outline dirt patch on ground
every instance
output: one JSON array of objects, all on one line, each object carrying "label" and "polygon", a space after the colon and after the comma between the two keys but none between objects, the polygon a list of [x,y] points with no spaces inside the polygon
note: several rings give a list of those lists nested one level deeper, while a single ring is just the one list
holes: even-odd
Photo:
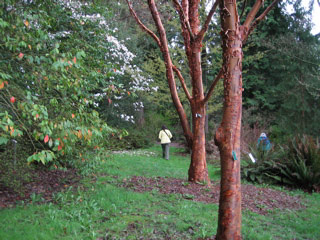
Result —
[{"label": "dirt patch on ground", "polygon": [[[41,196],[43,202],[48,202],[52,201],[52,194],[63,190],[67,188],[71,185],[77,185],[80,179],[75,170],[62,171],[60,170],[53,170],[49,171],[43,170],[39,170],[34,172],[32,180],[24,185],[23,192],[19,194],[9,189],[4,187],[0,183],[0,208],[10,207],[14,207],[18,201],[31,202],[31,197],[33,193]],[[154,178],[149,178],[138,176],[133,176],[132,178],[123,180],[118,186],[138,192],[157,191],[163,194],[179,194],[184,198],[193,201],[218,204],[219,200],[220,185],[216,182],[210,186],[187,182],[181,179],[156,177]],[[283,192],[266,188],[259,188],[255,186],[242,184],[242,208],[261,214],[266,214],[270,211],[276,209],[290,209],[294,210],[304,208],[300,198],[295,196],[291,196]]]},{"label": "dirt patch on ground", "polygon": [[48,202],[52,201],[52,194],[63,190],[71,185],[75,185],[79,182],[80,178],[77,174],[75,170],[69,170],[65,171],[59,170],[37,170],[32,173],[32,180],[29,182],[24,184],[23,189],[20,193],[15,192],[8,188],[7,188],[0,184],[0,208],[10,207],[14,207],[18,201],[31,202],[31,198],[32,194],[36,194],[43,198],[43,202]]},{"label": "dirt patch on ground", "polygon": [[[138,176],[131,177],[133,178],[123,180],[120,186],[138,192],[143,192],[155,190],[163,194],[179,194],[186,199],[194,201],[209,203],[214,203],[218,204],[219,198],[220,187],[219,183],[212,183],[210,186],[187,182],[181,179],[156,177],[157,178],[149,178]],[[300,198],[295,196],[291,196],[283,192],[266,188],[259,188],[255,186],[242,184],[242,208],[261,214],[266,214],[270,211],[276,209],[284,210],[285,209],[289,209],[294,210],[306,207],[301,202]]]}]

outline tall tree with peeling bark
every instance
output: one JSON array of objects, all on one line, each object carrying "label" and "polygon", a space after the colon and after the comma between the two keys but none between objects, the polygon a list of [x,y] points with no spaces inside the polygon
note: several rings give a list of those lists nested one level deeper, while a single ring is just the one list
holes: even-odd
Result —
[{"label": "tall tree with peeling bark", "polygon": [[[180,119],[188,145],[192,148],[191,161],[189,172],[189,181],[209,181],[206,163],[205,140],[205,105],[212,94],[219,79],[224,78],[224,109],[222,122],[216,133],[215,139],[220,151],[221,165],[221,187],[217,239],[241,239],[241,207],[240,162],[240,137],[242,102],[242,47],[249,35],[257,25],[280,0],[275,0],[260,16],[255,18],[263,4],[263,0],[257,0],[241,26],[236,0],[216,0],[206,18],[205,22],[201,25],[199,17],[200,0],[172,0],[174,7],[179,15],[191,80],[192,92],[190,94],[183,77],[178,68],[172,64],[165,30],[158,10],[154,0],[147,0],[148,4],[158,35],[153,32],[143,24],[135,12],[130,1],[126,0],[131,13],[143,31],[147,32],[157,43],[162,53],[166,68],[166,73],[172,99]],[[212,17],[218,5],[220,9],[221,31],[223,55],[223,66],[212,83],[206,94],[204,93],[202,77],[201,60],[202,42]],[[192,132],[183,107],[179,99],[175,80],[175,73],[178,78],[190,104],[192,115]]]},{"label": "tall tree with peeling bark", "polygon": [[224,101],[223,118],[220,127],[216,130],[215,141],[220,151],[221,167],[221,175],[218,226],[216,239],[241,239],[241,194],[240,171],[240,136],[242,108],[242,60],[243,56],[242,47],[249,35],[254,29],[260,21],[264,19],[268,12],[276,5],[279,0],[275,0],[257,19],[256,16],[263,4],[263,0],[257,0],[251,10],[248,14],[243,24],[240,23],[240,18],[238,13],[236,0],[222,0],[219,2],[220,12],[220,16],[222,31],[221,30],[223,54],[223,65],[222,69],[224,81]]},{"label": "tall tree with peeling bark", "polygon": [[[202,78],[201,59],[201,51],[203,38],[212,17],[218,5],[216,1],[201,28],[199,17],[199,5],[200,1],[184,1],[173,0],[173,4],[180,18],[182,34],[184,41],[186,55],[188,60],[189,72],[191,80],[192,92],[190,93],[183,76],[177,66],[173,65],[169,50],[166,32],[157,7],[154,0],[148,0],[148,6],[158,33],[157,35],[144,25],[139,18],[133,8],[131,2],[127,0],[128,5],[131,13],[141,28],[151,36],[156,42],[161,50],[166,68],[166,74],[171,95],[174,105],[178,113],[180,120],[188,146],[192,149],[191,160],[189,171],[189,181],[198,182],[209,182],[206,160],[205,141],[205,120],[206,110],[205,105],[209,98],[212,94],[214,87],[221,76],[222,70],[213,82],[207,94],[204,93]],[[192,129],[189,122],[183,106],[179,98],[175,78],[178,78],[189,102],[192,114]]]}]

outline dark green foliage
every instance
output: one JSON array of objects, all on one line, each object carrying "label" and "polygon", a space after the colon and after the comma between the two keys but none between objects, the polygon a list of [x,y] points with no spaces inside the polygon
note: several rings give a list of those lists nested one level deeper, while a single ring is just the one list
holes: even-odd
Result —
[{"label": "dark green foliage", "polygon": [[15,143],[11,141],[6,144],[7,145],[2,145],[0,149],[0,189],[7,188],[16,192],[22,194],[25,182],[29,181],[31,176],[30,173],[31,167],[28,165],[26,165],[26,159],[30,153],[30,145],[29,147],[22,143]]},{"label": "dark green foliage", "polygon": [[320,188],[320,149],[317,145],[312,137],[304,135],[300,136],[297,136],[290,141],[287,155],[288,161],[281,165],[281,172],[283,175],[284,182],[290,185],[299,187],[311,191]]},{"label": "dark green foliage", "polygon": [[[278,5],[269,15],[267,19],[260,24],[253,35],[249,38],[244,50],[243,76],[244,88],[244,108],[251,109],[253,121],[257,115],[262,115],[267,122],[271,123],[272,127],[275,132],[276,141],[284,141],[284,136],[299,134],[305,134],[316,136],[320,133],[319,125],[317,119],[319,119],[319,68],[320,64],[319,51],[319,36],[315,36],[311,34],[311,29],[310,12],[301,7],[301,1],[295,1],[291,7],[294,9],[294,13],[290,15],[285,11],[286,7]],[[290,2],[284,2],[280,5],[286,5],[291,4]]]},{"label": "dark green foliage", "polygon": [[256,161],[254,164],[246,153],[243,159],[245,161],[244,165],[241,170],[243,178],[247,180],[252,182],[265,183],[274,183],[281,182],[281,178],[278,177],[281,171],[278,163],[282,160],[284,156],[284,150],[280,147],[275,147],[268,151],[264,151],[259,149],[255,146],[249,146],[249,150],[254,157]]},{"label": "dark green foliage", "polygon": [[124,135],[126,136],[119,135],[121,136],[114,136],[110,138],[107,145],[107,149],[113,150],[130,149],[136,149],[150,147],[154,142],[154,138],[151,137],[150,134],[143,129],[132,129],[127,132],[129,133]]},{"label": "dark green foliage", "polygon": [[260,151],[253,147],[250,148],[251,152],[256,158],[256,163],[252,163],[247,155],[244,159],[246,164],[242,168],[242,177],[251,182],[266,183],[275,183],[303,189],[310,191],[319,190],[320,184],[320,150],[318,145],[312,137],[304,135],[300,136],[297,136],[290,140],[289,141],[286,147],[277,146],[268,152]]}]

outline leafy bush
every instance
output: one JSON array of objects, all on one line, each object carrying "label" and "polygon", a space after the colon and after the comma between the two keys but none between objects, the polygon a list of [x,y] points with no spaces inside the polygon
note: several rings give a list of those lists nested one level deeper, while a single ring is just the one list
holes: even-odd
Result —
[{"label": "leafy bush", "polygon": [[128,149],[132,149],[145,148],[151,146],[154,142],[154,138],[148,134],[148,132],[142,129],[132,129],[127,132],[128,131],[122,131],[122,134],[118,135],[114,135],[114,136],[110,138],[107,144],[107,149],[112,150]]},{"label": "leafy bush", "polygon": [[278,183],[282,178],[278,176],[281,172],[279,162],[281,162],[285,154],[283,148],[279,146],[275,146],[275,147],[268,151],[264,151],[259,149],[255,146],[249,146],[249,150],[254,157],[257,162],[253,163],[249,156],[246,154],[243,158],[245,162],[241,169],[242,173],[242,177],[249,181],[253,182],[264,183]]},{"label": "leafy bush", "polygon": [[281,171],[285,183],[294,186],[312,191],[320,187],[320,149],[315,142],[315,140],[310,136],[303,135],[301,136],[297,136],[291,140],[288,145],[287,157],[287,161],[281,164]]},{"label": "leafy bush", "polygon": [[242,169],[242,177],[249,181],[261,183],[275,183],[303,189],[310,191],[310,192],[319,189],[320,185],[320,151],[319,147],[315,142],[313,138],[309,136],[304,135],[302,136],[297,136],[291,139],[285,147],[277,146],[269,151],[259,151],[254,147],[250,147],[251,152],[256,158],[256,163],[253,163],[248,156],[244,156],[245,163]]}]

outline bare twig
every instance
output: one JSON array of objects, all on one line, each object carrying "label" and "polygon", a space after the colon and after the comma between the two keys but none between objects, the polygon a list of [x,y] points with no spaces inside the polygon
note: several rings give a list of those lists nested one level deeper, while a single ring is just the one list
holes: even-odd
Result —
[{"label": "bare twig", "polygon": [[244,0],[244,2],[242,6],[242,10],[240,15],[240,19],[241,19],[244,13],[247,2],[247,0]]},{"label": "bare twig", "polygon": [[220,0],[216,0],[213,5],[206,19],[205,23],[200,31],[197,35],[197,39],[202,40],[205,33],[208,29],[208,27],[213,15],[215,12]]},{"label": "bare twig", "polygon": [[210,88],[203,101],[205,103],[209,100],[212,94],[214,89],[215,89],[215,87],[218,82],[222,77],[223,73],[223,69],[221,68],[218,74],[211,85]]},{"label": "bare twig", "polygon": [[160,48],[161,48],[161,43],[159,39],[156,34],[146,27],[141,21],[137,15],[135,11],[134,11],[130,1],[128,0],[126,0],[127,3],[131,14],[134,18],[142,30],[148,33],[157,43]]},{"label": "bare twig", "polygon": [[191,39],[194,40],[195,38],[190,25],[187,17],[185,16],[184,11],[182,7],[178,1],[179,0],[173,0],[173,2],[179,14],[181,23],[183,23],[184,24],[186,29],[187,29]]},{"label": "bare twig", "polygon": [[173,70],[177,75],[183,88],[188,100],[189,100],[190,103],[192,99],[192,98],[188,90],[183,77],[181,73],[178,68],[174,65],[172,65],[172,68]]}]

